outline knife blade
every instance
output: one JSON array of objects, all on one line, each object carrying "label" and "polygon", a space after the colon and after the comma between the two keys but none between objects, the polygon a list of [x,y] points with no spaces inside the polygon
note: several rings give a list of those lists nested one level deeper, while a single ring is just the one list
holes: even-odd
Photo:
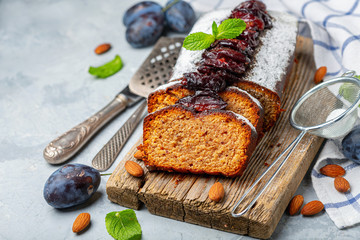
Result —
[{"label": "knife blade", "polygon": [[114,99],[103,108],[86,120],[71,129],[58,137],[49,143],[46,147],[43,152],[43,156],[48,163],[52,164],[59,164],[64,162],[68,160],[73,156],[90,140],[92,136],[96,133],[108,122],[117,115],[128,107],[132,106],[144,98],[130,92],[129,85],[116,95]]},{"label": "knife blade", "polygon": [[116,159],[127,140],[134,130],[139,123],[142,118],[144,110],[147,105],[147,101],[143,101],[133,114],[131,115],[125,123],[103,147],[97,154],[92,161],[92,166],[96,169],[100,171],[104,171],[110,168],[110,167]]}]

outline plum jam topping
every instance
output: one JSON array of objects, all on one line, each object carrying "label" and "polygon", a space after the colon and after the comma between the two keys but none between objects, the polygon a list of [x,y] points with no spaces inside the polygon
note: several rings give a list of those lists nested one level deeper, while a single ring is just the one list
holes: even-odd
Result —
[{"label": "plum jam topping", "polygon": [[272,27],[272,22],[270,17],[267,13],[265,4],[259,1],[247,1],[240,4],[240,5],[233,10],[233,12],[237,11],[239,9],[245,9],[252,13],[254,15],[259,18],[264,22],[265,26],[267,29]]},{"label": "plum jam topping", "polygon": [[245,29],[239,37],[238,35],[238,39],[240,39],[246,41],[249,45],[250,47],[254,48],[259,45],[260,42],[258,38],[259,34],[259,32],[253,30]]},{"label": "plum jam topping", "polygon": [[220,48],[216,49],[213,49],[207,50],[202,54],[202,58],[204,59],[208,58],[211,59],[226,59],[226,61],[230,61],[231,60],[238,63],[242,63],[246,64],[250,63],[250,59],[247,56],[240,52],[229,48]]},{"label": "plum jam topping", "polygon": [[246,28],[252,30],[260,31],[264,29],[265,25],[262,19],[261,19],[253,14],[252,13],[250,10],[244,9],[236,9],[232,11],[231,18],[238,18],[244,20],[246,23]]},{"label": "plum jam topping", "polygon": [[240,3],[238,7],[237,8],[254,9],[260,10],[262,11],[266,11],[266,6],[263,2],[255,0],[249,0],[251,1],[247,1]]},{"label": "plum jam topping", "polygon": [[199,112],[216,109],[224,109],[227,107],[227,103],[223,100],[221,98],[217,93],[210,91],[195,91],[197,92],[193,95],[180,99],[177,103],[194,109],[198,112]]},{"label": "plum jam topping", "polygon": [[244,63],[238,63],[231,59],[222,58],[214,59],[211,58],[201,59],[200,64],[203,65],[221,69],[226,70],[235,74],[236,75],[240,75],[245,72],[246,68]]},{"label": "plum jam topping", "polygon": [[231,13],[230,18],[239,18],[245,21],[247,28],[235,39],[223,39],[215,41],[202,55],[202,59],[197,63],[198,67],[197,72],[185,73],[181,82],[186,88],[197,91],[195,95],[186,97],[178,101],[178,103],[193,108],[197,111],[204,111],[212,109],[224,109],[226,104],[217,93],[224,90],[227,86],[237,82],[251,63],[251,59],[254,54],[254,48],[260,44],[259,35],[261,31],[272,27],[271,17],[267,14],[265,4],[257,0],[248,0],[237,6]]},{"label": "plum jam topping", "polygon": [[224,90],[226,87],[226,83],[225,79],[222,78],[222,76],[216,73],[211,75],[208,75],[197,72],[193,72],[189,73],[184,73],[184,78],[181,83],[191,90],[211,90],[216,92]]},{"label": "plum jam topping", "polygon": [[216,74],[221,78],[225,80],[227,85],[230,85],[238,81],[238,77],[231,73],[226,70],[222,69],[218,69],[213,67],[201,65],[202,66],[199,66],[197,70],[201,73],[207,75],[214,75]]},{"label": "plum jam topping", "polygon": [[235,39],[221,39],[223,40],[218,40],[214,42],[211,46],[211,48],[217,49],[218,48],[229,48],[244,54],[248,56],[249,57],[253,55],[254,53],[254,51],[250,46],[245,40]]}]

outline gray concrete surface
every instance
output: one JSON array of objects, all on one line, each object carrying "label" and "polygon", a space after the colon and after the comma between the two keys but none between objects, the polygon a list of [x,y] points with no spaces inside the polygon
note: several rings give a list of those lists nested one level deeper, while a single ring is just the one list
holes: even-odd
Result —
[{"label": "gray concrete surface", "polygon": [[[106,231],[104,220],[108,212],[126,209],[110,202],[106,196],[105,187],[108,177],[103,177],[98,192],[89,203],[70,210],[57,210],[49,206],[43,198],[43,189],[46,178],[59,167],[47,164],[42,156],[43,149],[52,139],[79,123],[104,106],[126,85],[152,48],[132,49],[125,40],[122,18],[123,12],[134,2],[130,1],[60,1],[38,0],[34,1],[2,0],[0,4],[0,191],[0,239],[113,239]],[[313,217],[291,216],[284,214],[271,239],[357,239],[360,234],[360,229],[356,227],[344,230],[338,230],[327,215],[324,213]],[[250,239],[249,237],[232,234],[152,215],[144,208],[136,212],[143,231],[143,239]],[[124,122],[133,109],[130,109],[109,124],[70,162],[90,165],[93,157]],[[94,79],[87,71],[90,65],[96,66],[106,62],[113,58],[118,53],[124,61],[124,68],[114,76],[103,80]],[[92,215],[91,227],[84,234],[76,235],[71,230],[72,224],[77,215],[82,212],[88,212]],[[312,200],[317,198],[311,184],[310,175],[307,174],[297,192],[304,195],[305,199]],[[115,163],[108,172],[112,171],[123,156],[141,134],[141,126],[135,132]],[[101,56],[93,54],[94,47],[103,42],[110,42],[113,46],[111,51]]]}]

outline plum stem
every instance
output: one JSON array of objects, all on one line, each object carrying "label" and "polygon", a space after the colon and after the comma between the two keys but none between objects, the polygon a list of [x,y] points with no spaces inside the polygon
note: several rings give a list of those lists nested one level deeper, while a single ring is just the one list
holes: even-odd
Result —
[{"label": "plum stem", "polygon": [[165,12],[171,7],[180,1],[182,0],[176,0],[172,2],[168,5],[163,8],[162,7],[162,12]]}]

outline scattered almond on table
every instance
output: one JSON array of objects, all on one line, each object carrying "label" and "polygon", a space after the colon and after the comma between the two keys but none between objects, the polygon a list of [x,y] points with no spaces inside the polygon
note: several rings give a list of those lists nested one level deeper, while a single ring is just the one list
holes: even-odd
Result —
[{"label": "scattered almond on table", "polygon": [[223,186],[220,182],[216,182],[210,189],[208,194],[210,199],[213,201],[218,202],[219,202],[224,198],[225,192]]},{"label": "scattered almond on table", "polygon": [[82,213],[78,215],[78,216],[75,220],[72,227],[72,231],[75,233],[81,232],[83,230],[89,225],[90,221],[90,214],[88,213]]},{"label": "scattered almond on table", "polygon": [[344,193],[349,191],[350,190],[350,186],[349,182],[344,178],[342,177],[336,177],[334,180],[334,186],[337,191]]},{"label": "scattered almond on table", "polygon": [[302,215],[307,216],[311,216],[316,214],[320,212],[324,209],[324,206],[322,202],[317,200],[315,200],[308,203],[302,208],[301,213]]},{"label": "scattered almond on table", "polygon": [[304,200],[304,197],[301,195],[297,195],[293,197],[289,204],[288,209],[289,215],[293,216],[294,215],[298,212],[303,204]]},{"label": "scattered almond on table", "polygon": [[105,43],[103,44],[102,44],[98,46],[95,48],[94,52],[99,55],[104,53],[110,50],[111,49],[111,45],[109,43]]},{"label": "scattered almond on table", "polygon": [[135,177],[139,177],[143,176],[144,172],[141,166],[137,163],[133,161],[126,161],[125,166],[126,171],[131,175]]},{"label": "scattered almond on table", "polygon": [[327,67],[323,66],[319,68],[318,68],[316,72],[315,71],[314,80],[315,84],[317,84],[321,82],[325,76],[327,72]]},{"label": "scattered almond on table", "polygon": [[144,156],[144,152],[141,150],[137,150],[134,155],[134,159],[135,158],[139,160],[142,160]]},{"label": "scattered almond on table", "polygon": [[338,165],[334,164],[330,164],[326,165],[320,169],[320,173],[326,176],[333,177],[333,178],[345,175],[346,172],[345,169]]}]

